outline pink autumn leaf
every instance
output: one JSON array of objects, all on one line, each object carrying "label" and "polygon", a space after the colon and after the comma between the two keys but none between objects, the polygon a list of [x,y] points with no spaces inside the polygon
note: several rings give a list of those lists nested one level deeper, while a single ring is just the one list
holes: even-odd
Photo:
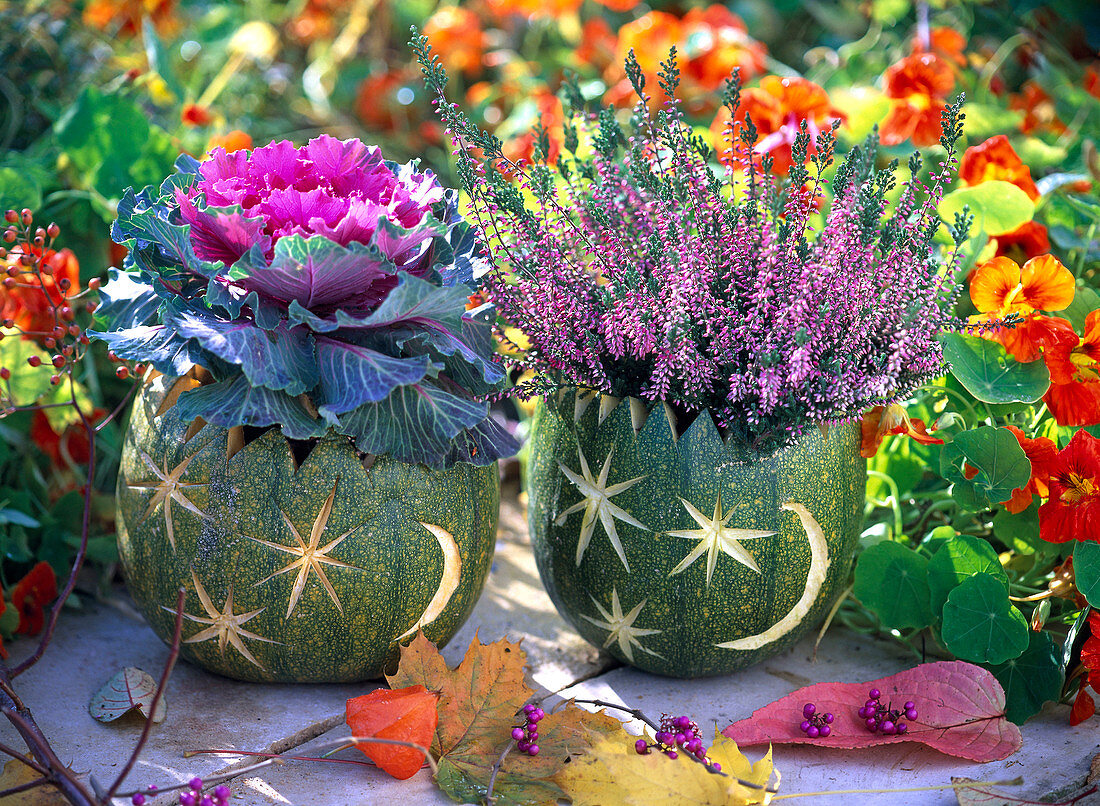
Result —
[{"label": "pink autumn leaf", "polygon": [[[943,753],[983,763],[1007,758],[1022,746],[1020,729],[1005,718],[1005,696],[1001,685],[991,673],[977,666],[959,660],[924,664],[889,677],[862,683],[821,683],[803,688],[755,711],[752,716],[728,726],[721,732],[739,745],[803,743],[843,749],[850,749],[902,742],[919,742]],[[902,735],[887,735],[869,732],[858,714],[872,688],[880,689],[882,704],[899,708],[906,701],[914,701],[919,718],[909,723],[908,732]],[[831,712],[834,716],[830,737],[811,739],[800,731],[803,705],[814,702],[818,713]]]}]

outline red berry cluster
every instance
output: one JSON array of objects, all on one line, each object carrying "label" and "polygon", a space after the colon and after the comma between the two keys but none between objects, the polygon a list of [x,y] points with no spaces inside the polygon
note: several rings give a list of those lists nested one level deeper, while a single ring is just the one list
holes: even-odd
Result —
[{"label": "red berry cluster", "polygon": [[[40,294],[43,302],[35,302],[34,307],[39,308],[45,303],[46,321],[37,325],[43,329],[24,330],[10,314],[0,322],[6,330],[17,329],[24,337],[34,339],[53,354],[47,356],[31,355],[27,360],[31,368],[47,364],[56,371],[50,378],[50,384],[58,385],[83,354],[90,340],[76,321],[74,305],[79,295],[69,277],[54,277],[54,263],[49,258],[53,244],[61,233],[57,223],[35,227],[33,213],[27,208],[19,213],[13,210],[6,211],[4,218],[8,225],[1,239],[6,246],[0,246],[0,265],[5,266],[0,284],[13,294]],[[0,380],[7,381],[11,379],[11,369],[0,366]],[[97,279],[89,282],[89,289],[93,291],[100,285]],[[86,303],[89,311],[94,310],[94,303]]]},{"label": "red berry cluster", "polygon": [[635,745],[636,752],[640,755],[645,755],[655,749],[674,759],[678,757],[680,751],[691,754],[717,773],[722,769],[720,763],[708,761],[706,748],[700,735],[698,725],[689,717],[684,715],[673,717],[663,714],[660,728],[655,734],[655,741],[651,743],[644,739],[638,739]]},{"label": "red berry cluster", "polygon": [[864,706],[857,711],[859,717],[865,720],[866,729],[873,733],[879,732],[889,735],[902,735],[908,731],[908,725],[900,720],[904,719],[912,721],[918,718],[918,714],[914,701],[907,701],[901,709],[893,709],[891,704],[884,707],[880,701],[881,693],[878,689],[872,689]]},{"label": "red berry cluster", "polygon": [[831,725],[834,720],[834,715],[830,713],[817,714],[815,703],[805,703],[803,711],[803,720],[800,724],[800,730],[812,739],[829,737],[831,731]]},{"label": "red berry cluster", "polygon": [[545,716],[545,712],[541,708],[529,703],[522,708],[526,719],[524,725],[514,727],[511,734],[512,738],[516,741],[519,750],[533,757],[539,753],[537,725]]}]

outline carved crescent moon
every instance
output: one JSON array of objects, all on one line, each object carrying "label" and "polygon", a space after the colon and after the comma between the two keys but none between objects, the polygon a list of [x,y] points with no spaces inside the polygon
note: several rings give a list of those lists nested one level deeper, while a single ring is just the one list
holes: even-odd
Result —
[{"label": "carved crescent moon", "polygon": [[414,634],[418,630],[437,619],[446,607],[458,587],[461,575],[462,563],[457,544],[450,533],[437,525],[421,522],[422,526],[435,536],[443,553],[444,562],[443,573],[438,588],[419,620],[407,631],[396,639],[400,641]]},{"label": "carved crescent moon", "polygon": [[778,622],[764,632],[727,642],[716,644],[717,648],[747,651],[754,650],[773,642],[788,633],[801,623],[813,605],[825,580],[830,563],[827,544],[822,528],[810,512],[801,504],[791,501],[784,504],[781,508],[795,513],[801,522],[806,533],[811,551],[811,561],[806,580],[804,593],[792,609]]}]

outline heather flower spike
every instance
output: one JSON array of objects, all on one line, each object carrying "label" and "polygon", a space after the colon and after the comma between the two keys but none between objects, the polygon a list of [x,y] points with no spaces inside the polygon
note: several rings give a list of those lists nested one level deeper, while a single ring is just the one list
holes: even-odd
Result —
[{"label": "heather flower spike", "polygon": [[958,326],[953,314],[958,245],[965,241],[969,222],[964,215],[948,227],[957,248],[942,260],[932,240],[941,223],[935,209],[955,166],[962,100],[947,105],[943,118],[944,160],[927,174],[916,154],[909,164],[911,173],[891,211],[887,198],[897,183],[892,168],[877,170],[876,137],[851,150],[829,180],[824,175],[833,158],[835,126],[800,125],[793,137],[789,177],[779,177],[750,116],[739,116],[741,87],[736,72],[722,94],[729,124],[719,151],[686,124],[675,96],[680,74],[675,50],[663,64],[658,80],[667,103],[652,109],[644,75],[631,54],[625,70],[639,98],[627,126],[615,112],[586,99],[574,79],[565,81],[563,150],[551,163],[545,131],[536,131],[534,159],[522,164],[508,160],[497,138],[479,128],[444,96],[447,77],[424,37],[414,36],[412,46],[454,142],[458,173],[471,200],[469,217],[491,248],[496,269],[486,279],[488,294],[507,324],[521,329],[531,344],[521,364],[537,374],[518,391],[531,396],[569,387],[669,404],[686,424],[696,412],[709,410],[732,439],[761,453],[783,446],[812,425],[855,417],[872,405],[891,403],[944,370],[936,334]]},{"label": "heather flower spike", "polygon": [[514,439],[490,417],[483,396],[501,389],[505,371],[492,359],[492,305],[464,310],[486,267],[481,244],[457,211],[457,193],[443,188],[431,172],[384,160],[378,148],[322,135],[299,149],[284,140],[249,152],[214,149],[202,163],[184,155],[161,187],[125,192],[112,235],[130,248],[123,271],[113,270],[98,315],[107,327],[99,335],[119,358],[145,361],[164,374],[183,374],[197,364],[210,372],[214,381],[182,394],[176,406],[184,421],[197,417],[222,426],[280,426],[287,438],[318,438],[330,428],[353,439],[361,451],[442,468],[458,461],[487,464],[518,449]]}]

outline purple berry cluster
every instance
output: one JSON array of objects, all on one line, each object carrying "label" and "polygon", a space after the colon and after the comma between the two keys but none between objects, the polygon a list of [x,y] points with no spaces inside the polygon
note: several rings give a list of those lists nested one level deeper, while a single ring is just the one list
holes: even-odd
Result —
[{"label": "purple berry cluster", "polygon": [[918,714],[914,701],[907,701],[901,709],[893,709],[892,704],[885,706],[880,702],[881,692],[877,689],[872,689],[864,706],[857,712],[860,718],[864,719],[867,730],[873,733],[879,732],[889,735],[902,735],[908,731],[908,726],[902,719],[912,721],[917,719]]},{"label": "purple berry cluster", "polygon": [[516,741],[519,750],[531,756],[537,755],[539,751],[537,725],[545,716],[543,709],[532,704],[526,704],[523,709],[526,719],[524,725],[514,727],[511,734],[512,738]]},{"label": "purple berry cluster", "polygon": [[708,761],[706,748],[700,735],[698,725],[689,717],[685,715],[673,717],[663,714],[660,728],[655,735],[655,740],[652,744],[643,738],[638,739],[634,746],[638,755],[644,755],[655,749],[673,759],[677,758],[680,751],[689,753],[704,763],[713,771],[718,772],[722,769],[720,763]]},{"label": "purple berry cluster", "polygon": [[803,720],[800,724],[800,730],[812,739],[829,737],[832,725],[835,716],[831,713],[816,713],[816,707],[814,703],[805,703],[803,711]]},{"label": "purple berry cluster", "polygon": [[[204,784],[201,778],[196,776],[188,782],[188,789],[179,794],[179,806],[227,806],[231,796],[231,791],[229,787],[223,784],[217,786],[210,792],[205,795],[201,794]],[[146,795],[151,796],[157,792],[157,787],[151,786],[143,793],[136,793],[131,798],[132,806],[145,806],[147,800]]]}]

